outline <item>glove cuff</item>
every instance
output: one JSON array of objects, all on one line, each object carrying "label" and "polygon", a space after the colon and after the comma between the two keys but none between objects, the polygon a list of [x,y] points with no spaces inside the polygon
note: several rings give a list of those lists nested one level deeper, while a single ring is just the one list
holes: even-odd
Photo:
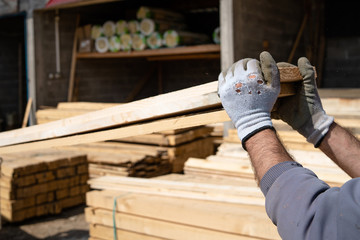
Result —
[{"label": "glove cuff", "polygon": [[329,116],[324,112],[323,111],[323,115],[314,125],[314,130],[307,138],[307,140],[308,142],[313,144],[315,148],[320,147],[318,146],[322,143],[321,142],[329,130],[330,126],[334,121],[334,118],[330,116]]},{"label": "glove cuff", "polygon": [[271,126],[264,126],[262,127],[257,129],[249,134],[243,138],[241,142],[242,144],[243,149],[247,151],[246,146],[245,144],[247,140],[251,138],[252,136],[261,131],[266,129],[270,129],[274,131],[275,132],[276,132],[275,128]]},{"label": "glove cuff", "polygon": [[238,135],[242,143],[244,149],[246,150],[245,145],[245,143],[250,137],[264,129],[273,129],[273,125],[270,117],[270,113],[262,112],[251,111],[247,113],[239,120],[235,124],[236,129],[237,127]]}]

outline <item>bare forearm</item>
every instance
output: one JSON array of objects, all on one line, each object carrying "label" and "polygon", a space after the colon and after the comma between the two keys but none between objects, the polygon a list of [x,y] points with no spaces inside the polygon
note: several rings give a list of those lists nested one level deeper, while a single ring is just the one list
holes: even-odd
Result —
[{"label": "bare forearm", "polygon": [[251,160],[255,173],[256,178],[259,183],[267,171],[272,167],[279,163],[287,161],[294,161],[287,152],[278,138],[276,134],[273,130],[267,129],[256,134],[247,140],[246,144],[245,144]]},{"label": "bare forearm", "polygon": [[351,134],[346,130],[337,124],[333,123],[325,137],[321,143],[319,147],[322,151],[350,176],[354,178],[356,177],[360,177],[360,142]]}]

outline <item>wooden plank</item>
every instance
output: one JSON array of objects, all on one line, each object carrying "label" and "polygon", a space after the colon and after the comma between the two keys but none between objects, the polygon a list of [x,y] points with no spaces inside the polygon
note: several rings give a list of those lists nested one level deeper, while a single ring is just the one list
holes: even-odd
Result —
[{"label": "wooden plank", "polygon": [[11,200],[3,198],[0,198],[1,202],[1,207],[2,209],[6,209],[10,211],[17,211],[22,209],[31,207],[35,206],[36,202],[35,197],[31,197],[29,198],[17,200]]},{"label": "wooden plank", "polygon": [[46,109],[38,110],[36,113],[37,120],[38,119],[44,119],[57,120],[71,117],[87,113],[90,111],[82,110],[71,110],[67,109],[65,110],[61,109],[57,109],[53,108],[55,109]]},{"label": "wooden plank", "polygon": [[117,106],[120,104],[118,103],[108,103],[90,102],[61,102],[57,104],[57,109],[68,110],[73,110],[94,111],[103,109],[111,107]]},{"label": "wooden plank", "polygon": [[213,178],[212,176],[204,177],[200,177],[181,174],[172,173],[154,178],[154,179],[165,180],[183,182],[199,183],[212,184],[220,185],[233,186],[254,187],[258,187],[258,186],[255,180],[251,179],[239,178],[230,180],[225,178],[221,179],[222,178]]},{"label": "wooden plank", "polygon": [[172,197],[158,196],[134,193],[123,191],[106,191],[92,191],[87,193],[87,205],[96,208],[102,208],[112,211],[114,207],[114,201],[116,198],[116,211],[118,212],[166,221],[193,226],[210,229],[223,232],[267,239],[280,239],[276,228],[267,216],[264,208],[257,206],[206,201],[187,199],[182,199],[178,201]]},{"label": "wooden plank", "polygon": [[73,45],[71,62],[70,75],[68,89],[68,94],[67,98],[68,102],[71,102],[73,99],[74,90],[75,76],[77,59],[76,57],[78,45],[78,40],[79,32],[82,30],[79,28],[80,16],[78,13],[76,20],[76,25],[74,36]]},{"label": "wooden plank", "polygon": [[347,88],[343,89],[335,88],[321,88],[319,89],[318,89],[320,97],[323,98],[343,98],[347,99],[352,98],[356,98],[358,99],[360,95],[360,89],[358,88]]},{"label": "wooden plank", "polygon": [[[169,239],[179,240],[188,239],[198,239],[217,240],[221,239],[232,240],[243,240],[258,239],[256,238],[226,233],[218,231],[181,224],[149,218],[117,212],[116,211],[115,218],[116,228],[138,233],[145,233],[149,235]],[[85,213],[86,221],[93,225],[101,225],[109,227],[113,227],[114,222],[113,219],[113,213],[107,210],[95,208],[86,208]]]},{"label": "wooden plank", "polygon": [[[74,117],[36,126],[5,132],[0,134],[0,146],[5,146],[20,143],[58,137],[94,130],[142,121],[197,111],[221,106],[221,102],[217,94],[217,81],[190,88],[173,92],[142,100],[137,101],[130,103],[89,113]],[[294,93],[294,89],[286,89],[294,85],[285,82],[290,79],[283,79],[286,92],[280,93],[280,97],[290,95]],[[293,67],[294,74],[298,73],[298,68]],[[137,133],[132,135],[146,134],[147,130],[142,133]],[[199,126],[197,124],[183,127]],[[169,130],[173,128],[161,129],[164,130]],[[202,125],[207,124],[205,121]],[[214,124],[214,121],[209,122]],[[148,133],[153,133],[153,130]]]},{"label": "wooden plank", "polygon": [[197,199],[207,201],[212,201],[232,203],[247,204],[265,206],[265,200],[261,192],[258,187],[222,186],[213,184],[180,182],[166,180],[150,179],[144,179],[125,177],[106,176],[94,179],[88,181],[92,189],[107,190],[126,191],[151,195],[167,196],[169,197],[180,198]]},{"label": "wooden plank", "polygon": [[146,134],[173,129],[197,126],[218,122],[222,122],[230,120],[228,116],[224,110],[219,110],[214,112],[178,117],[162,120],[154,121],[149,123],[139,124],[121,128],[72,136],[41,141],[27,143],[3,147],[0,148],[0,154],[19,152],[51,148],[75,145],[80,144],[104,141],[114,139],[122,138],[137,135]]},{"label": "wooden plank", "polygon": [[206,159],[189,158],[187,162],[185,164],[185,170],[184,168],[185,174],[189,169],[194,169],[198,171],[206,171],[213,172],[216,174],[220,174],[228,176],[251,178],[254,178],[254,174],[250,163],[246,163],[244,164],[240,162],[238,163],[234,163],[236,162],[231,163],[227,162],[225,165],[225,162],[223,163],[214,162],[205,160]]},{"label": "wooden plank", "polygon": [[18,143],[64,136],[71,134],[77,133],[130,123],[141,120],[152,119],[176,113],[188,112],[216,106],[220,106],[220,100],[217,95],[216,90],[217,86],[217,82],[213,82],[207,84],[154,97],[147,99],[136,101],[131,103],[105,109],[45,124],[41,126],[33,126],[26,128],[0,133],[0,146],[3,146]]},{"label": "wooden plank", "polygon": [[[91,237],[110,240],[108,239],[115,239],[114,234],[114,228],[97,224],[90,224],[90,227],[89,232]],[[158,240],[163,239],[165,238],[160,238],[143,234],[133,232],[120,229],[116,229],[117,237],[117,239],[126,240],[132,240],[136,239],[140,240]]]},{"label": "wooden plank", "polygon": [[29,115],[31,110],[32,104],[32,99],[31,96],[28,100],[28,101],[25,112],[22,125],[22,128],[26,127],[27,124],[29,119]]},{"label": "wooden plank", "polygon": [[201,54],[191,54],[184,55],[164,56],[148,57],[147,60],[150,61],[164,61],[181,60],[200,59],[220,59],[220,54],[218,53],[203,53]]},{"label": "wooden plank", "polygon": [[121,141],[139,143],[151,144],[163,146],[174,146],[179,145],[186,142],[189,142],[195,139],[202,137],[208,136],[212,130],[212,128],[210,127],[201,127],[194,129],[181,133],[175,135],[171,135],[159,134],[159,133],[144,135],[134,136],[126,138],[120,139],[118,140]]}]

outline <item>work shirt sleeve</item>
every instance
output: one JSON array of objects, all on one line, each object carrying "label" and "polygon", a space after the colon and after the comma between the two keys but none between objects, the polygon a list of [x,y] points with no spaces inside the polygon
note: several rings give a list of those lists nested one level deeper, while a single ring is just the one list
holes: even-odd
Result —
[{"label": "work shirt sleeve", "polygon": [[360,178],[353,179],[345,183],[341,188],[335,187],[332,188],[316,176],[315,173],[295,162],[283,162],[272,167],[264,176],[261,181],[260,186],[266,198],[266,210],[269,217],[277,227],[280,235],[283,239],[352,239],[360,239]]}]

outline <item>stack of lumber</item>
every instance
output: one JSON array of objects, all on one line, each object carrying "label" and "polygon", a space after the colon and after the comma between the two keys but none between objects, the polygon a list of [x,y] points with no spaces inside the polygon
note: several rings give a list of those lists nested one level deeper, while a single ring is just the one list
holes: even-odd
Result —
[{"label": "stack of lumber", "polygon": [[[182,172],[184,163],[188,157],[204,157],[213,154],[213,148],[212,139],[207,137],[211,135],[213,127],[200,126],[198,127],[164,131],[156,133],[135,136],[114,140],[111,142],[103,142],[65,147],[64,149],[80,152],[88,155],[90,177],[95,177],[107,175],[111,175],[141,177],[152,177],[161,175],[172,172]],[[108,103],[72,102],[58,103],[57,108],[38,110],[36,114],[39,123],[58,120],[68,117],[103,109],[114,106],[116,104]]]},{"label": "stack of lumber", "polygon": [[[90,237],[96,239],[112,239],[117,237],[123,239],[247,239],[280,239],[275,226],[270,221],[265,211],[265,200],[254,179],[254,175],[247,152],[243,150],[240,143],[224,143],[219,148],[217,154],[203,159],[190,158],[185,165],[185,175],[172,174],[146,180],[140,179],[117,177],[103,177],[90,180],[89,183],[92,189],[97,189],[87,194],[87,203],[88,207],[85,212],[86,220],[90,225]],[[351,178],[343,172],[329,159],[324,155],[318,152],[310,152],[298,150],[289,151],[301,164],[311,169],[322,179],[332,186],[340,186]]]},{"label": "stack of lumber", "polygon": [[3,161],[1,169],[1,214],[4,219],[11,222],[16,222],[38,216],[50,214],[58,214],[64,209],[84,203],[85,199],[85,194],[89,188],[87,183],[88,177],[88,168],[86,156],[71,152],[48,150],[47,151],[27,152],[2,155]]},{"label": "stack of lumber", "polygon": [[85,211],[86,220],[90,225],[90,238],[99,239],[155,239],[247,239],[280,239],[276,229],[266,214],[264,206],[264,198],[254,180],[243,179],[227,180],[214,179],[175,174],[171,174],[153,179],[140,179],[116,177],[104,177],[90,180],[91,188],[98,189],[87,193],[87,207]]},{"label": "stack of lumber", "polygon": [[170,162],[172,167],[172,172],[182,172],[186,160],[190,157],[200,156],[205,157],[214,153],[213,138],[209,137],[212,131],[212,127],[201,126],[199,127],[165,131],[152,134],[135,136],[116,140],[121,143],[128,143],[135,147],[155,149],[159,152],[162,152]]},{"label": "stack of lumber", "polygon": [[211,132],[211,136],[216,137],[214,138],[218,137],[222,138],[223,136],[224,127],[224,123],[217,123],[213,124],[209,124],[208,126],[213,128],[213,131]]},{"label": "stack of lumber", "polygon": [[89,166],[89,174],[90,178],[94,178],[107,175],[116,176],[150,177],[161,175],[171,172],[171,165],[167,156],[160,151],[153,149],[137,148],[128,144],[124,144],[108,142],[100,142],[102,143],[97,143],[82,145],[65,147],[62,149],[70,150],[85,154],[87,155]]},{"label": "stack of lumber", "polygon": [[[157,133],[134,136],[115,140],[111,142],[103,142],[66,147],[62,148],[65,149],[80,152],[87,155],[89,164],[89,173],[91,178],[108,175],[140,177],[152,177],[174,172],[182,172],[184,163],[189,157],[204,157],[213,154],[213,148],[212,139],[208,137],[212,132],[213,127],[206,127],[198,127],[164,131]],[[36,112],[38,123],[45,123],[87,113],[92,111],[99,110],[114,106],[116,104],[106,103],[76,102],[62,102],[57,105],[57,108],[39,110]]]},{"label": "stack of lumber", "polygon": [[[205,159],[191,158],[185,163],[184,171],[186,175],[205,176],[216,178],[219,177],[232,179],[236,178],[249,179],[254,179],[254,175],[248,154],[242,147],[240,143],[223,143],[218,149],[216,155],[210,156]],[[315,172],[319,178],[326,182],[331,186],[342,186],[347,181],[352,179],[324,154],[320,152],[290,149],[289,152],[296,161]]]},{"label": "stack of lumber", "polygon": [[208,127],[197,127],[188,129],[176,130],[146,135],[142,135],[116,140],[109,142],[103,142],[64,147],[64,149],[80,152],[88,155],[90,178],[108,175],[143,177],[152,177],[166,174],[172,172],[182,172],[185,161],[190,157],[205,157],[213,153],[213,147],[212,138],[208,137],[212,129]]}]

